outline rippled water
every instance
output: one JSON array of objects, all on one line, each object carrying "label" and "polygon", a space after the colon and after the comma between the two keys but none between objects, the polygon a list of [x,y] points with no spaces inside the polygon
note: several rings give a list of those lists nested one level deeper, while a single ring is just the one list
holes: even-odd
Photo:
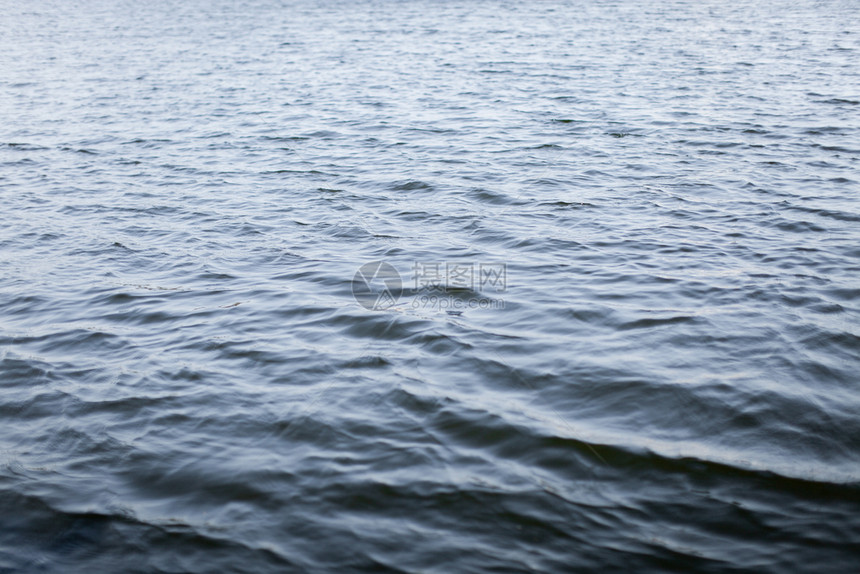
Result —
[{"label": "rippled water", "polygon": [[[333,572],[713,571],[850,572],[860,563],[860,416],[860,6],[854,0],[739,2],[416,0],[327,1],[39,2],[4,4],[0,37],[0,381],[0,571]],[[360,266],[381,260],[401,277],[403,290],[364,306]],[[452,269],[469,270],[473,282],[455,286]],[[386,294],[376,278],[368,291]]]}]

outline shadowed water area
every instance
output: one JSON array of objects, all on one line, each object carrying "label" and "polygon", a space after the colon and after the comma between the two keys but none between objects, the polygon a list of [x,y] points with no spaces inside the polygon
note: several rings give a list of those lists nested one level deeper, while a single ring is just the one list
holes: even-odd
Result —
[{"label": "shadowed water area", "polygon": [[[860,7],[856,1],[674,1],[328,0],[38,1],[4,5],[0,37],[0,572],[742,572],[851,572],[860,564]],[[404,287],[376,307],[355,296],[359,267],[380,260],[397,271]],[[448,289],[427,279],[455,268],[472,270],[472,283]]]}]

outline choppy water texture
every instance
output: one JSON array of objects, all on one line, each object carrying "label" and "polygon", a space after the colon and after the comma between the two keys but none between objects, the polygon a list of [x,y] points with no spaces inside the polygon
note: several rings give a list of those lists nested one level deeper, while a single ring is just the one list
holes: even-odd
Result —
[{"label": "choppy water texture", "polygon": [[[328,2],[257,0],[5,2],[0,31],[0,386],[0,572],[390,572],[663,571],[850,572],[860,563],[860,416],[860,5],[852,1],[411,1]],[[433,300],[438,289],[412,283],[414,264],[507,265],[504,291],[476,283]],[[357,268],[381,260],[400,272],[406,290],[396,304],[369,311],[352,296]]]}]

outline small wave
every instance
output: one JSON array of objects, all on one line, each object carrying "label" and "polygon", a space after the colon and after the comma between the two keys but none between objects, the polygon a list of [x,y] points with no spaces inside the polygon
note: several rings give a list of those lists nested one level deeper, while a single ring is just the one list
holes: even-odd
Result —
[{"label": "small wave", "polygon": [[431,184],[417,180],[405,180],[391,185],[390,189],[394,191],[428,191],[434,189]]}]

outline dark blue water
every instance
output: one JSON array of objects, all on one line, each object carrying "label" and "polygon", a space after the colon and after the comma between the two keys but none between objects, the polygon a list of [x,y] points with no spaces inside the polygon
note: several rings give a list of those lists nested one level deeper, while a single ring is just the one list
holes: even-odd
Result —
[{"label": "dark blue water", "polygon": [[0,572],[853,572],[860,562],[860,4],[853,1],[429,1],[38,1],[3,5],[0,39]]}]

